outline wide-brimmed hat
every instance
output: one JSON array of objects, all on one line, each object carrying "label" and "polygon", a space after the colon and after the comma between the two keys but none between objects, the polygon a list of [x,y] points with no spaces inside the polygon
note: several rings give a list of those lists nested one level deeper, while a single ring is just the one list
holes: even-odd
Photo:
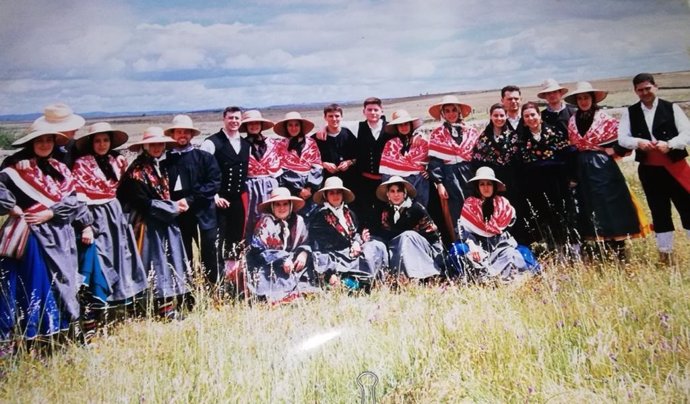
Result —
[{"label": "wide-brimmed hat", "polygon": [[565,101],[570,104],[577,105],[577,101],[576,96],[583,93],[594,93],[594,102],[599,103],[607,97],[608,91],[597,89],[592,87],[591,83],[584,81],[580,81],[582,82],[577,82],[576,87],[571,93],[564,98]]},{"label": "wide-brimmed hat", "polygon": [[292,201],[292,212],[298,211],[305,205],[305,201],[300,198],[291,195],[289,189],[282,187],[276,187],[271,193],[269,199],[259,205],[258,210],[263,213],[272,213],[271,206],[273,202],[284,201]]},{"label": "wide-brimmed hat", "polygon": [[247,132],[247,124],[255,122],[261,123],[262,127],[262,131],[267,130],[274,127],[274,123],[267,119],[263,118],[261,112],[258,110],[246,110],[242,115],[242,119],[241,124],[238,131],[245,133]]},{"label": "wide-brimmed hat", "polygon": [[200,130],[194,127],[193,121],[191,117],[187,115],[183,114],[177,114],[173,119],[172,125],[165,130],[164,133],[167,136],[172,136],[174,129],[188,129],[192,131],[192,137],[199,135],[201,132]]},{"label": "wide-brimmed hat", "polygon": [[276,122],[273,128],[274,132],[280,136],[285,137],[290,137],[287,131],[286,125],[288,121],[292,120],[296,120],[301,121],[302,131],[304,135],[305,135],[312,131],[314,127],[314,123],[307,119],[303,118],[299,112],[292,111],[285,114],[284,119]]},{"label": "wide-brimmed hat", "polygon": [[331,190],[343,190],[343,199],[345,203],[350,203],[356,198],[353,192],[344,186],[342,179],[336,176],[333,176],[326,179],[323,188],[314,193],[313,198],[314,202],[318,204],[322,204],[325,200],[325,192]]},{"label": "wide-brimmed hat", "polygon": [[461,103],[457,97],[453,95],[447,95],[442,97],[441,101],[430,106],[428,110],[429,113],[434,119],[439,120],[441,119],[441,115],[442,107],[449,104],[457,105],[461,114],[463,118],[467,117],[472,111],[472,107],[467,104]]},{"label": "wide-brimmed hat", "polygon": [[560,85],[556,80],[552,78],[548,78],[542,83],[540,91],[536,94],[538,98],[545,99],[545,94],[551,92],[556,91],[560,91],[562,95],[566,94],[568,91],[568,89]]},{"label": "wide-brimmed hat", "polygon": [[165,135],[164,130],[160,127],[155,126],[151,126],[146,129],[141,140],[137,142],[132,143],[129,147],[129,151],[139,151],[143,145],[147,144],[160,143],[175,143],[175,140]]},{"label": "wide-brimmed hat", "polygon": [[468,183],[477,181],[482,180],[489,180],[495,182],[497,185],[497,191],[505,191],[505,185],[503,182],[496,178],[494,171],[492,168],[484,166],[477,169],[475,176],[468,181]]},{"label": "wide-brimmed hat", "polygon": [[66,132],[79,129],[85,125],[85,118],[73,113],[72,109],[67,105],[63,103],[55,103],[49,105],[44,108],[44,114],[33,122],[40,125],[46,125],[47,130],[62,132]]},{"label": "wide-brimmed hat", "polygon": [[55,135],[55,141],[56,145],[61,146],[66,144],[69,142],[69,138],[49,125],[35,122],[28,129],[29,133],[19,139],[15,140],[11,146],[19,148],[28,146],[35,139],[41,136],[50,134]]},{"label": "wide-brimmed hat", "polygon": [[401,109],[395,111],[391,116],[392,120],[385,125],[384,130],[388,133],[395,133],[397,130],[397,125],[409,122],[413,123],[411,133],[421,126],[423,122],[420,118],[415,118],[411,116],[406,110]]},{"label": "wide-brimmed hat", "polygon": [[100,133],[111,133],[111,149],[114,149],[126,143],[129,137],[127,133],[121,130],[113,129],[110,123],[106,122],[98,122],[88,126],[88,133],[79,135],[75,137],[76,146],[79,150],[83,150],[88,143],[91,136]]},{"label": "wide-brimmed hat", "polygon": [[416,195],[416,190],[413,185],[399,176],[392,176],[391,178],[384,182],[379,185],[376,190],[376,195],[378,199],[382,201],[387,202],[388,200],[387,196],[388,186],[392,184],[402,184],[406,190],[407,194],[410,198],[414,198]]}]

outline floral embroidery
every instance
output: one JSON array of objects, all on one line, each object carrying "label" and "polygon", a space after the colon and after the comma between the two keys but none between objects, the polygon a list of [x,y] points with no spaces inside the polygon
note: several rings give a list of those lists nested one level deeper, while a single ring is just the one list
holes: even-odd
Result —
[{"label": "floral embroidery", "polygon": [[345,230],[334,213],[329,210],[324,213],[324,217],[327,223],[331,226],[335,228],[338,233],[349,240],[353,239],[356,233],[356,230],[349,209],[345,208],[343,212],[347,225],[347,230]]},{"label": "floral embroidery", "polygon": [[506,166],[512,163],[518,158],[520,150],[520,143],[518,134],[507,125],[504,126],[504,130],[496,136],[493,132],[493,126],[489,125],[479,137],[473,151],[473,160],[500,166]]},{"label": "floral embroidery", "polygon": [[558,152],[569,147],[568,138],[561,132],[555,132],[552,127],[546,125],[542,125],[541,135],[541,139],[538,141],[530,135],[527,138],[522,149],[522,158],[523,162],[528,163],[553,159],[557,152]]}]

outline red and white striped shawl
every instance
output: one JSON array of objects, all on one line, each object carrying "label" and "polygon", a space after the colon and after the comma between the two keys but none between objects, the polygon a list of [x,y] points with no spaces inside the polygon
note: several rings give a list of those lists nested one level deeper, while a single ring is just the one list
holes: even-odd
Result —
[{"label": "red and white striped shawl", "polygon": [[312,167],[321,167],[322,163],[319,150],[315,140],[308,135],[305,139],[305,144],[300,156],[294,151],[288,151],[288,148],[290,139],[286,138],[278,142],[276,146],[276,152],[282,164],[283,169],[295,172],[301,175],[305,175],[309,173]]},{"label": "red and white striped shawl", "polygon": [[97,163],[94,156],[88,155],[80,158],[75,162],[72,172],[76,183],[76,190],[79,200],[87,203],[87,205],[97,205],[107,203],[115,199],[117,187],[120,179],[126,170],[127,164],[125,159],[117,159],[113,156],[109,156],[109,161],[119,181],[116,181],[107,179]]},{"label": "red and white striped shawl", "polygon": [[278,152],[278,145],[281,141],[280,139],[270,138],[265,138],[266,150],[260,161],[258,160],[250,153],[248,169],[248,178],[254,178],[267,176],[278,177],[282,172],[281,162],[281,157]]},{"label": "red and white striped shawl", "polygon": [[475,197],[470,197],[465,200],[461,214],[461,226],[470,232],[483,237],[490,237],[499,235],[515,221],[515,210],[506,198],[497,195],[493,198],[494,202],[494,211],[489,221],[485,221],[482,212],[482,199]]},{"label": "red and white striped shawl", "polygon": [[441,159],[447,164],[453,164],[461,162],[468,162],[472,161],[472,153],[475,145],[479,137],[479,132],[473,127],[462,124],[461,129],[462,133],[460,135],[462,138],[460,145],[454,140],[448,128],[442,125],[431,132],[429,144],[429,156],[435,157]]},{"label": "red and white striped shawl", "polygon": [[420,173],[425,170],[428,163],[429,145],[426,139],[420,134],[413,135],[409,150],[404,156],[401,152],[403,145],[401,140],[397,137],[391,139],[386,143],[382,152],[379,171],[381,174],[396,175],[403,177]]},{"label": "red and white striped shawl", "polygon": [[38,167],[35,158],[28,160],[29,163],[27,168],[21,169],[16,166],[7,167],[2,171],[7,173],[16,186],[29,197],[37,202],[24,212],[38,212],[49,208],[60,201],[66,196],[75,190],[75,182],[71,173],[66,165],[52,158],[48,160],[49,164],[61,173],[64,179],[61,183],[51,177],[44,174]]},{"label": "red and white striped shawl", "polygon": [[570,144],[575,146],[578,151],[603,151],[604,149],[601,145],[617,140],[619,121],[600,110],[595,112],[592,125],[584,136],[580,136],[576,125],[575,114],[570,117],[568,124],[568,135]]}]

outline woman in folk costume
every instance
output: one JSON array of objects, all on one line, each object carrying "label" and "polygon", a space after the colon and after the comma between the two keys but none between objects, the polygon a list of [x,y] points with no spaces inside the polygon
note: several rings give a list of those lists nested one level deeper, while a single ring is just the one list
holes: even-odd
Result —
[{"label": "woman in folk costume", "polygon": [[577,188],[578,200],[581,204],[578,219],[579,229],[584,239],[602,241],[617,254],[619,259],[625,259],[625,239],[647,235],[643,227],[631,194],[622,173],[615,160],[616,154],[615,149],[619,122],[602,111],[597,105],[608,96],[606,91],[593,88],[589,82],[578,82],[574,91],[565,98],[566,102],[577,105],[577,111],[570,119],[568,125],[569,142],[577,148]]},{"label": "woman in folk costume", "polygon": [[443,97],[441,101],[429,107],[428,113],[435,119],[443,123],[431,132],[429,143],[430,169],[431,179],[435,184],[450,237],[454,241],[456,237],[456,226],[463,203],[466,197],[473,193],[467,182],[472,177],[474,170],[472,162],[473,157],[472,153],[479,136],[478,131],[473,127],[464,124],[463,120],[473,111],[471,106],[460,102],[456,96],[449,95]]},{"label": "woman in folk costume", "polygon": [[300,213],[308,219],[315,207],[311,198],[314,192],[320,188],[323,180],[323,170],[319,150],[315,140],[307,135],[313,130],[314,124],[310,121],[301,117],[299,112],[287,112],[283,120],[277,122],[273,128],[274,132],[285,139],[280,142],[277,147],[277,152],[281,160],[283,171],[279,178],[279,185],[288,189],[292,195],[299,197],[306,203]]},{"label": "woman in folk costume", "polygon": [[427,212],[424,206],[417,202],[413,202],[416,191],[413,185],[398,176],[394,176],[377,187],[376,194],[378,199],[388,203],[381,213],[379,226],[374,233],[376,237],[386,243],[390,253],[389,265],[392,275],[397,276],[403,275],[412,279],[427,279],[441,274],[444,263],[443,247],[437,227]]},{"label": "woman in folk costume", "polygon": [[579,256],[579,239],[575,226],[575,203],[571,190],[571,184],[574,179],[574,170],[573,166],[574,148],[569,144],[567,134],[558,126],[553,126],[542,121],[542,116],[536,102],[526,102],[521,109],[524,124],[522,132],[522,174],[520,178],[520,187],[528,204],[529,212],[526,218],[531,242],[546,243],[549,249],[560,249],[559,253],[571,253],[575,256]]},{"label": "woman in folk costume", "polygon": [[255,225],[260,215],[257,207],[270,197],[271,192],[278,187],[278,177],[282,174],[281,159],[277,152],[279,139],[265,136],[262,132],[275,126],[272,121],[263,118],[259,110],[248,110],[243,113],[239,132],[246,132],[246,140],[251,144],[247,178],[248,196],[247,220],[245,230],[245,239],[249,242],[254,232]]},{"label": "woman in folk costume", "polygon": [[383,175],[382,180],[385,182],[393,176],[399,176],[412,184],[416,191],[415,201],[427,206],[429,198],[429,175],[427,167],[429,161],[428,152],[429,144],[422,134],[414,132],[423,124],[421,118],[412,118],[406,110],[397,110],[392,115],[392,120],[384,127],[384,131],[395,136],[386,143],[382,152],[379,171]]},{"label": "woman in folk costume", "polygon": [[84,331],[87,336],[96,329],[98,316],[106,306],[130,305],[134,303],[134,298],[147,288],[147,276],[136,246],[133,231],[123,213],[121,205],[116,196],[117,186],[127,167],[126,159],[112,150],[127,142],[128,136],[125,132],[113,129],[109,123],[99,122],[90,126],[87,133],[76,138],[76,147],[82,156],[76,160],[72,172],[75,182],[78,199],[87,205],[93,220],[82,232],[80,238],[80,273],[84,278],[84,292],[83,317]]},{"label": "woman in folk costume", "polygon": [[[7,342],[15,337],[30,340],[43,337],[48,337],[68,329],[71,322],[78,320],[80,311],[77,295],[81,278],[77,271],[78,266],[73,221],[79,221],[80,226],[89,221],[88,217],[78,217],[84,213],[88,216],[88,211],[80,208],[75,191],[74,180],[67,166],[51,157],[57,144],[65,144],[69,138],[47,126],[34,124],[29,134],[14,142],[12,146],[25,148],[27,159],[8,166],[0,172],[0,182],[8,192],[3,192],[5,209],[11,205],[8,221],[4,224],[0,244],[4,258],[0,258],[0,340]],[[10,240],[18,241],[8,246]]]},{"label": "woman in folk costume", "polygon": [[273,303],[286,302],[302,295],[320,291],[317,276],[313,269],[311,249],[308,242],[308,231],[303,218],[297,213],[305,204],[302,198],[292,196],[287,188],[279,187],[274,189],[269,199],[259,205],[259,210],[263,214],[257,223],[250,250],[247,255],[248,277],[247,287],[252,294]]},{"label": "woman in folk costume", "polygon": [[505,197],[497,195],[498,191],[505,190],[505,186],[495,175],[492,169],[488,167],[480,167],[470,181],[475,187],[474,195],[467,198],[464,203],[460,218],[461,242],[456,243],[451,251],[451,255],[460,256],[465,265],[466,271],[482,280],[494,278],[503,281],[507,281],[522,273],[536,273],[540,271],[540,267],[529,250],[518,245],[514,238],[506,230],[516,222],[516,211]]},{"label": "woman in folk costume", "polygon": [[316,271],[324,274],[327,281],[332,285],[338,284],[341,276],[344,285],[355,288],[362,283],[369,287],[383,267],[388,267],[388,253],[385,244],[377,240],[372,240],[368,228],[360,231],[356,215],[348,206],[355,198],[354,194],[343,185],[343,180],[336,176],[327,178],[323,188],[315,193],[313,199],[321,207],[315,213],[309,225],[309,233],[314,256],[314,263]]},{"label": "woman in folk costume", "polygon": [[131,144],[129,150],[141,152],[131,164],[122,178],[117,191],[117,196],[124,208],[130,215],[129,220],[133,227],[142,261],[152,280],[150,286],[154,295],[158,315],[165,319],[175,319],[181,317],[175,306],[175,300],[188,293],[187,276],[190,270],[180,230],[176,222],[177,215],[189,209],[184,198],[176,202],[171,200],[167,174],[159,166],[159,159],[163,154],[168,143],[175,142],[159,127],[148,127],[144,133],[142,140]]},{"label": "woman in folk costume", "polygon": [[521,167],[521,143],[520,134],[508,124],[506,108],[502,103],[496,103],[489,108],[490,122],[479,136],[473,151],[473,159],[475,167],[487,166],[493,169],[497,178],[506,184],[506,196],[516,210],[518,220],[512,229],[512,234],[520,244],[529,244],[529,236],[524,219],[528,211],[526,202],[517,184]]}]

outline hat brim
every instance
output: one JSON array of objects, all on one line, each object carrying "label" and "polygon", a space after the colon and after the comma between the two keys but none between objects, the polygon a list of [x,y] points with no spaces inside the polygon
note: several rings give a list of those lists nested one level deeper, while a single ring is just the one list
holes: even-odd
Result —
[{"label": "hat brim", "polygon": [[469,116],[472,111],[472,107],[470,105],[461,103],[438,103],[429,107],[428,111],[430,115],[436,120],[441,120],[441,110],[444,105],[458,105],[463,118]]},{"label": "hat brim", "polygon": [[288,138],[291,136],[287,132],[286,125],[288,121],[295,120],[301,121],[302,132],[305,136],[311,132],[314,129],[315,125],[314,123],[304,118],[290,118],[292,119],[283,120],[276,122],[273,127],[273,131],[279,136]]},{"label": "hat brim", "polygon": [[502,192],[506,191],[506,187],[504,183],[498,179],[494,177],[492,177],[480,175],[481,176],[476,176],[467,181],[468,183],[475,182],[481,180],[488,180],[493,182],[498,185],[497,186],[497,191]]},{"label": "hat brim", "polygon": [[192,137],[198,136],[201,132],[199,129],[191,127],[177,126],[172,126],[168,128],[164,131],[164,135],[171,137],[174,130],[175,129],[187,129],[192,131]]},{"label": "hat brim", "polygon": [[411,133],[417,129],[422,126],[423,122],[421,118],[402,118],[404,119],[394,120],[386,123],[384,127],[384,131],[390,134],[397,133],[397,125],[398,125],[410,122],[412,123],[412,128]]},{"label": "hat brim", "polygon": [[565,95],[569,91],[567,88],[563,87],[553,87],[551,88],[547,88],[538,92],[537,97],[541,99],[546,99],[545,94],[551,92],[560,90],[561,94],[561,95]]},{"label": "hat brim", "polygon": [[272,203],[282,201],[288,201],[293,202],[292,211],[290,212],[295,212],[300,210],[305,205],[305,201],[300,198],[293,196],[287,197],[278,197],[270,199],[258,205],[258,211],[262,213],[272,213],[271,208]]},{"label": "hat brim", "polygon": [[376,195],[379,200],[386,202],[388,202],[387,191],[389,185],[396,184],[403,184],[404,187],[407,193],[408,197],[413,198],[416,196],[416,190],[412,184],[405,180],[395,179],[389,179],[378,186],[376,190]]},{"label": "hat brim", "polygon": [[30,133],[18,139],[12,143],[12,147],[18,148],[27,147],[32,141],[41,136],[46,135],[55,135],[55,144],[58,146],[62,146],[66,145],[70,141],[69,137],[58,131],[49,130],[38,130]]},{"label": "hat brim", "polygon": [[89,133],[83,136],[75,137],[75,145],[79,151],[83,151],[86,146],[92,137],[93,136],[100,133],[111,133],[112,136],[110,149],[112,150],[123,145],[128,141],[129,137],[127,133],[123,131],[119,130],[110,130],[106,131],[102,131]]},{"label": "hat brim", "polygon": [[325,195],[326,191],[333,190],[343,190],[343,199],[345,203],[350,203],[356,198],[353,192],[347,188],[343,187],[325,187],[313,194],[313,201],[317,204],[323,204],[325,200]]},{"label": "hat brim", "polygon": [[239,132],[243,133],[247,133],[247,124],[257,122],[262,124],[262,129],[260,130],[264,131],[270,129],[274,127],[274,123],[272,121],[265,119],[248,119],[250,120],[243,121],[240,126],[238,130]]},{"label": "hat brim", "polygon": [[169,137],[166,136],[162,137],[157,137],[148,139],[144,139],[133,143],[128,146],[129,151],[137,151],[141,150],[142,146],[146,144],[163,143],[165,144],[170,143],[175,143],[175,141]]},{"label": "hat brim", "polygon": [[35,120],[34,123],[50,128],[51,131],[62,132],[66,132],[81,129],[85,124],[85,119],[78,115],[72,113],[67,120],[58,123],[52,122],[47,121],[45,116],[42,116]]},{"label": "hat brim", "polygon": [[576,91],[563,98],[566,103],[571,104],[577,106],[577,101],[576,96],[580,94],[587,93],[594,93],[594,102],[598,104],[606,98],[608,94],[608,91],[601,90],[597,89],[592,89],[590,90]]}]

